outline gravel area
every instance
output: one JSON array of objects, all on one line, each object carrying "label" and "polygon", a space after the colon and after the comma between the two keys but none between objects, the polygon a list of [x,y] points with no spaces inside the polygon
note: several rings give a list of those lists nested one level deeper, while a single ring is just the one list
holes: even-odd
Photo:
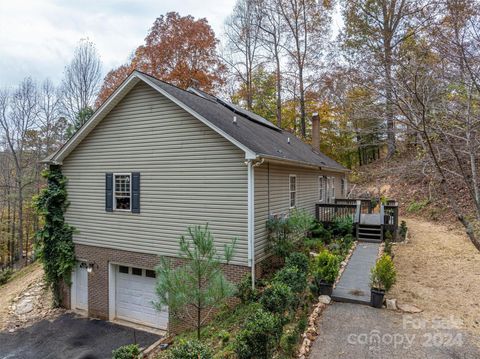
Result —
[{"label": "gravel area", "polygon": [[473,359],[480,358],[480,349],[478,339],[468,332],[457,327],[458,323],[452,322],[449,318],[445,318],[441,321],[435,321],[426,317],[422,314],[404,314],[383,309],[377,309],[364,305],[337,302],[327,307],[322,316],[319,323],[319,335],[312,346],[309,358],[314,359],[326,358],[331,359],[342,358],[349,359],[364,358],[389,359],[393,358],[412,359],[445,359],[450,358]]},{"label": "gravel area", "polygon": [[419,219],[406,218],[409,235],[409,242],[394,245],[394,260],[397,271],[397,282],[386,297],[397,299],[399,303],[407,303],[412,304],[422,309],[425,316],[431,319],[439,316],[452,318],[458,322],[462,322],[462,327],[480,339],[480,253],[469,240],[464,232],[456,226],[448,226]]}]

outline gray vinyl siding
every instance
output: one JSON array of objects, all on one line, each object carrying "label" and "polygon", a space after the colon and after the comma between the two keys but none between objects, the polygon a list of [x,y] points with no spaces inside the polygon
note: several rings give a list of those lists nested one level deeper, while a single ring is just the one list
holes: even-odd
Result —
[{"label": "gray vinyl siding", "polygon": [[305,209],[315,215],[315,205],[318,201],[319,197],[318,177],[322,175],[336,177],[335,184],[336,198],[342,198],[341,190],[341,179],[344,175],[338,174],[302,167],[269,163],[265,163],[260,166],[255,168],[255,253],[256,263],[268,257],[268,246],[266,225],[269,215],[282,214],[288,214],[290,210],[289,193],[289,175],[296,175],[297,193],[296,204],[296,208],[301,209]]},{"label": "gray vinyl siding", "polygon": [[[222,252],[224,244],[238,237],[233,264],[247,265],[247,171],[244,153],[228,141],[147,85],[140,82],[79,145],[63,162],[63,173],[67,176],[70,205],[65,219],[79,231],[74,236],[74,243],[163,255],[176,256],[179,250],[178,243],[179,237],[187,232],[187,226],[208,223],[214,236],[218,250]],[[140,172],[141,180],[140,203],[141,213],[115,212],[105,212],[105,172]]]}]

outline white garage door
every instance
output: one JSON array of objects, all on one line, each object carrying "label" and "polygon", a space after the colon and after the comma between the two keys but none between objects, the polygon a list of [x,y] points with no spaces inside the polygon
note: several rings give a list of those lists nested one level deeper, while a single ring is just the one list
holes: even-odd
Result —
[{"label": "white garage door", "polygon": [[152,301],[158,301],[155,292],[155,271],[140,268],[123,266],[117,266],[116,271],[116,281],[115,292],[116,290],[115,304],[116,318],[133,322],[161,329],[167,329],[168,321],[168,312],[165,308],[161,313],[154,308]]}]

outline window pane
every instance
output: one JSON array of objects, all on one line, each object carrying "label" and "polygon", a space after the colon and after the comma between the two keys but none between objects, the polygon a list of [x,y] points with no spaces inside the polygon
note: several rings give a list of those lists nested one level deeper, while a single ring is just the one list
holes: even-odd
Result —
[{"label": "window pane", "polygon": [[129,267],[123,266],[119,266],[119,272],[121,273],[128,274],[129,272]]},{"label": "window pane", "polygon": [[141,276],[142,274],[142,269],[140,268],[134,268],[133,266],[132,270],[132,274],[134,275]]},{"label": "window pane", "polygon": [[146,274],[145,272],[146,277],[152,278],[156,278],[156,274],[154,270],[146,270]]},{"label": "window pane", "polygon": [[129,210],[130,208],[130,197],[116,197],[116,209]]}]

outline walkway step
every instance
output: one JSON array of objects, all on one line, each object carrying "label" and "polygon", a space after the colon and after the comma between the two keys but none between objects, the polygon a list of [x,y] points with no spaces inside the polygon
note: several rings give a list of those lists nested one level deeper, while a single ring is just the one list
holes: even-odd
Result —
[{"label": "walkway step", "polygon": [[375,264],[380,244],[380,242],[376,243],[370,243],[361,241],[357,245],[339,281],[333,291],[332,296],[333,300],[344,302],[364,304],[370,304],[370,270]]}]

